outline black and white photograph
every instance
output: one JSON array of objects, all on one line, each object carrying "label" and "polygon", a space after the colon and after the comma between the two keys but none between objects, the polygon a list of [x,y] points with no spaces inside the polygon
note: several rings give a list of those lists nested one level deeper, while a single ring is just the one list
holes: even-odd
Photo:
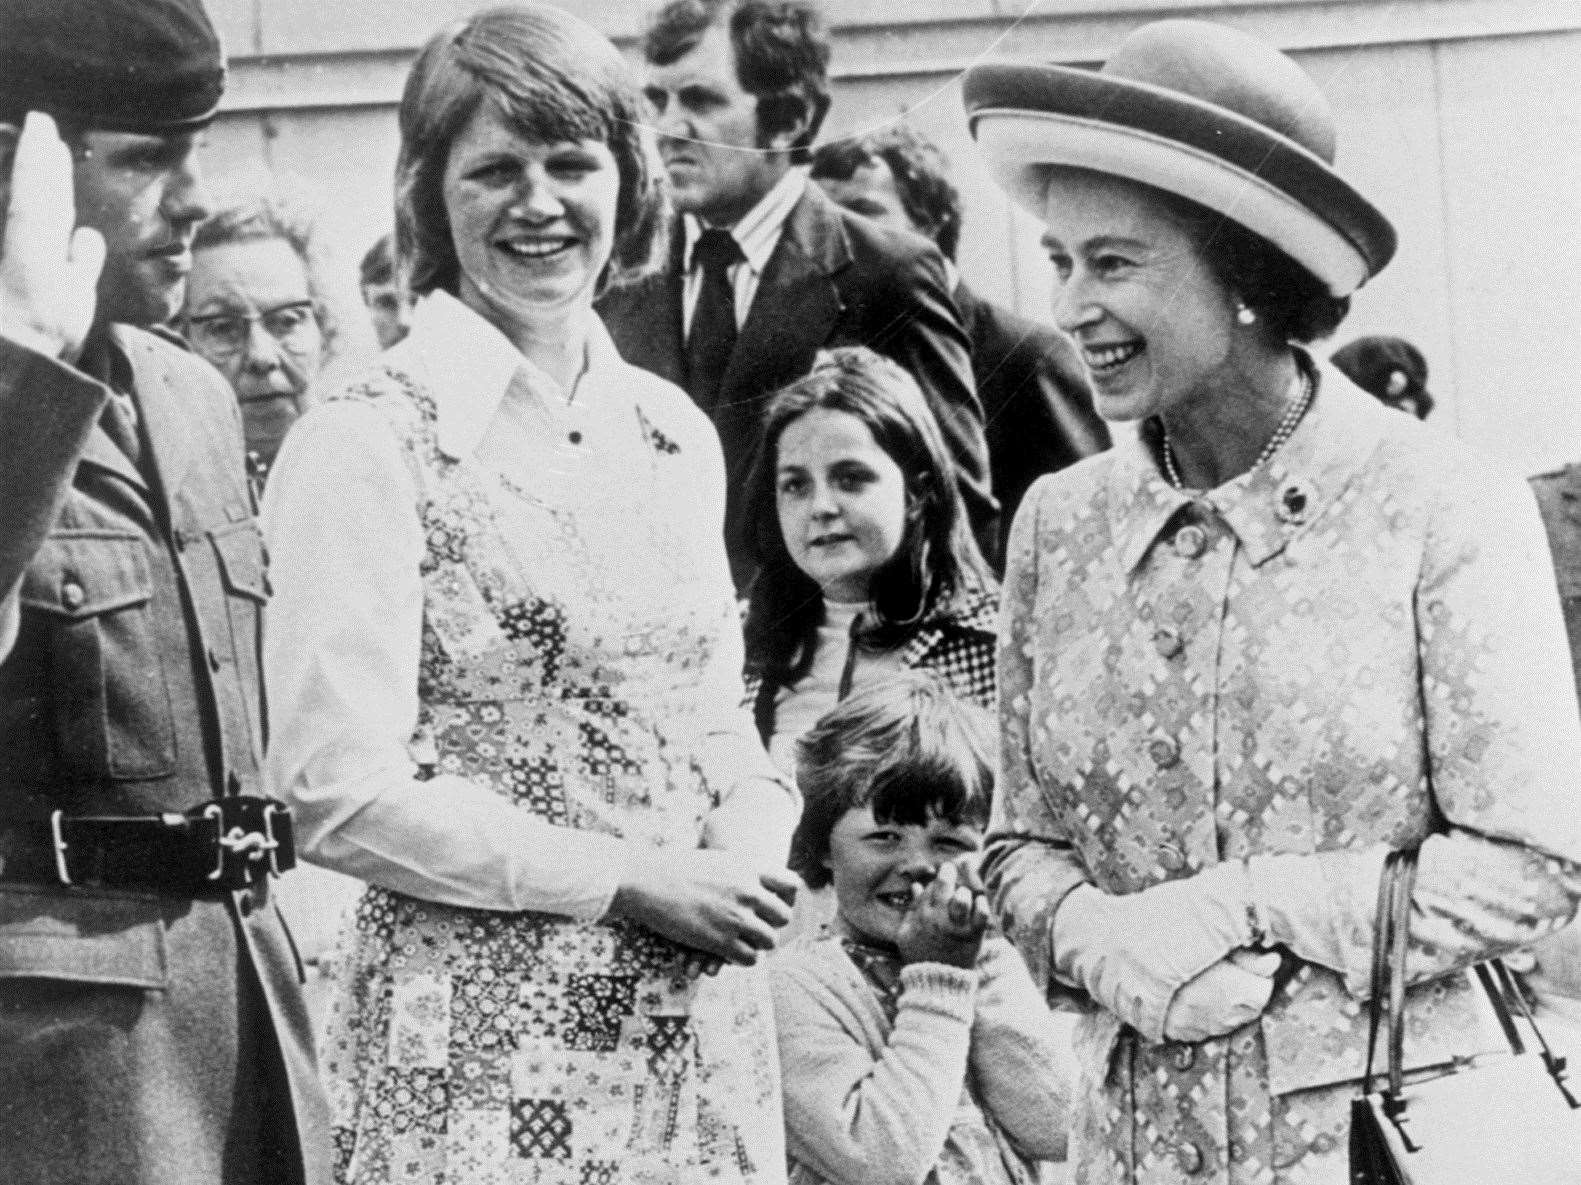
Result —
[{"label": "black and white photograph", "polygon": [[1549,0],[0,0],[0,1185],[1581,1185],[1581,281],[1581,4]]}]

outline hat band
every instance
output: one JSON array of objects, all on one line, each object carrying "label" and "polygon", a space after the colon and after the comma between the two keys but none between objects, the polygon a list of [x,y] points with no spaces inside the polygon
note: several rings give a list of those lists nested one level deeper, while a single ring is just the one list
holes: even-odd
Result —
[{"label": "hat band", "polygon": [[[1162,135],[1091,118],[1008,108],[984,108],[973,113],[977,138],[1000,185],[1040,218],[1044,215],[1043,166],[1080,167],[1129,179],[1187,198],[1242,225],[1267,240],[1312,272],[1334,296],[1343,297],[1358,289],[1370,273],[1367,260],[1345,236],[1299,201],[1255,174],[1204,151]],[[1058,137],[1049,136],[1051,124],[1059,129]]]}]

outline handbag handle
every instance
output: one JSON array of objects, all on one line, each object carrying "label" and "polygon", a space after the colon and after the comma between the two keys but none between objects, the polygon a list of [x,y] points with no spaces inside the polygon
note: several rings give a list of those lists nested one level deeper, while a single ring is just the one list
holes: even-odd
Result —
[{"label": "handbag handle", "polygon": [[1363,1093],[1371,1093],[1379,1030],[1390,991],[1390,953],[1394,945],[1396,883],[1400,879],[1402,863],[1409,861],[1414,865],[1414,849],[1392,850],[1387,854],[1381,875],[1376,907],[1370,978],[1369,1011],[1369,1030],[1364,1074],[1362,1079]]},{"label": "handbag handle", "polygon": [[[1403,1091],[1403,1039],[1410,908],[1416,870],[1417,848],[1390,851],[1385,862],[1379,889],[1372,956],[1368,1046],[1363,1081],[1363,1093],[1372,1092],[1373,1068],[1378,1035],[1385,1006],[1388,1014],[1385,1069],[1388,1099],[1397,1103]],[[1512,999],[1541,1047],[1541,1062],[1571,1109],[1581,1109],[1581,1103],[1566,1085],[1566,1058],[1555,1056],[1505,964],[1496,957],[1473,968],[1487,995],[1513,1054],[1525,1052],[1509,1004]]]}]

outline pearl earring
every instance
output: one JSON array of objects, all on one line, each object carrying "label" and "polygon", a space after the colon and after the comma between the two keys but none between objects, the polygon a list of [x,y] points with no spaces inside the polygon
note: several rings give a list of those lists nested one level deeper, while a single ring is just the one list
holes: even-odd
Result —
[{"label": "pearl earring", "polygon": [[1257,320],[1257,314],[1241,298],[1236,301],[1236,321],[1243,326],[1252,326]]}]

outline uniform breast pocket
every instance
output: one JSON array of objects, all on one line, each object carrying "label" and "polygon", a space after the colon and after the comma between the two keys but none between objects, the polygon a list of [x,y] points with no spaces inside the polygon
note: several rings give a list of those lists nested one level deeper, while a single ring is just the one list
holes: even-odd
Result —
[{"label": "uniform breast pocket", "polygon": [[71,530],[52,534],[29,568],[20,593],[24,612],[39,618],[48,632],[50,694],[61,766],[84,778],[148,779],[170,775],[176,766],[176,731],[168,683],[153,618],[151,573],[142,536],[105,530]]}]

